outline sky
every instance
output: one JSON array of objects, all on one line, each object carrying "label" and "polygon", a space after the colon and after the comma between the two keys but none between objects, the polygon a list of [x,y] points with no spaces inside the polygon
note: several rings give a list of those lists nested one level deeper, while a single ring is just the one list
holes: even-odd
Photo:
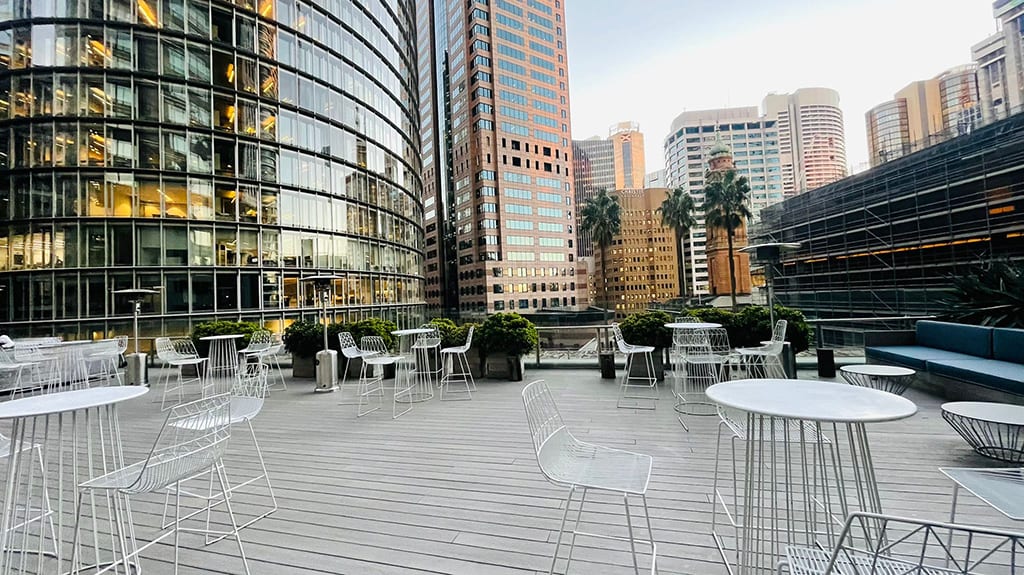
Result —
[{"label": "sky", "polygon": [[868,160],[864,113],[913,81],[934,77],[946,69],[971,62],[971,46],[997,31],[989,0],[672,0],[565,0],[573,139],[607,135],[609,126],[620,121],[637,120],[645,137],[646,171],[664,168],[663,143],[673,119],[684,111],[737,106],[760,106],[765,94],[791,92],[802,87],[827,87],[838,91],[844,117],[848,162],[858,172]]}]

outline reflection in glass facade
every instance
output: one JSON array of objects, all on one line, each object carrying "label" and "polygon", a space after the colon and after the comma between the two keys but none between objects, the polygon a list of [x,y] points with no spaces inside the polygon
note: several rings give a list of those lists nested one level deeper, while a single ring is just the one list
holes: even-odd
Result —
[{"label": "reflection in glass facade", "polygon": [[885,162],[893,160],[909,153],[911,142],[907,100],[902,98],[897,98],[874,107],[866,113],[867,134],[869,147],[869,155],[870,163],[873,167]]},{"label": "reflection in glass facade", "polygon": [[972,131],[971,133],[885,163],[870,170],[801,195],[762,211],[762,234],[757,241],[801,242],[800,248],[784,253],[782,265],[776,267],[774,287],[778,303],[797,308],[811,317],[873,317],[943,313],[942,299],[950,286],[950,279],[992,259],[1024,260],[1024,113]]},{"label": "reflection in glass facade", "polygon": [[338,273],[334,306],[339,317],[381,316],[404,323],[418,322],[423,312],[423,236],[416,89],[413,0],[322,0],[318,5],[298,0],[115,0],[88,2],[0,0],[0,320],[18,333],[80,335],[122,330],[129,321],[127,302],[113,301],[111,289],[162,286],[164,291],[145,306],[144,334],[183,333],[191,323],[213,318],[265,321],[275,331],[284,320],[314,314],[315,299],[299,278],[318,273]]}]

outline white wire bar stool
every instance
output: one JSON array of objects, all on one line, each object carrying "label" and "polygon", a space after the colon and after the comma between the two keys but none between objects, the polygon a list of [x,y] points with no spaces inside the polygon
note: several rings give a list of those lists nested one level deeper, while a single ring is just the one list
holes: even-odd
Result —
[{"label": "white wire bar stool", "polygon": [[273,334],[267,330],[257,330],[251,334],[249,344],[244,348],[240,349],[237,353],[244,359],[244,363],[254,360],[258,363],[266,363],[262,360],[269,353],[274,342]]},{"label": "white wire bar stool", "polygon": [[[466,342],[462,345],[441,349],[440,354],[443,371],[440,382],[440,399],[444,401],[453,399],[460,400],[472,400],[472,392],[477,389],[467,357],[467,353],[472,345],[475,325],[468,328]],[[465,388],[452,390],[453,383]],[[454,393],[454,397],[445,397],[446,393],[450,395]]]},{"label": "white wire bar stool", "polygon": [[118,531],[117,536],[121,558],[96,573],[102,573],[118,566],[134,566],[137,573],[138,567],[134,562],[144,550],[170,536],[174,539],[174,574],[179,570],[179,538],[182,531],[206,531],[181,526],[181,482],[206,472],[216,473],[223,500],[245,573],[250,574],[249,568],[233,511],[223,460],[231,430],[231,405],[227,393],[178,405],[171,408],[148,456],[143,460],[114,470],[80,484],[77,514],[74,535],[72,573],[78,575],[82,569],[81,538],[82,504],[94,492],[114,492],[124,497],[173,489],[175,518],[171,528],[140,547],[135,543],[135,529]]},{"label": "white wire bar stool", "polygon": [[[657,548],[653,537],[646,497],[653,461],[650,456],[582,442],[575,438],[564,423],[549,389],[542,379],[528,384],[522,393],[525,410],[539,468],[549,482],[569,489],[548,574],[553,574],[559,559],[559,554],[566,531],[566,522],[578,491],[580,496],[569,538],[569,549],[563,574],[569,572],[577,536],[591,537],[629,542],[634,575],[641,574],[641,562],[638,545],[649,547],[650,561],[650,574],[657,574]],[[628,533],[627,538],[579,531],[579,526],[589,491],[606,491],[622,496]],[[640,498],[644,511],[647,533],[647,539],[638,538],[630,505],[630,496]]]},{"label": "white wire bar stool", "polygon": [[443,374],[443,365],[440,360],[441,340],[439,329],[434,324],[422,324],[420,329],[429,329],[430,331],[418,335],[411,348],[415,358],[415,369],[414,374],[421,387],[428,387],[432,390],[429,395],[433,394],[432,389],[434,385],[440,385],[440,379]]},{"label": "white wire bar stool", "polygon": [[[173,387],[170,378],[170,372],[165,372],[161,381],[163,389],[161,397],[161,410],[167,409],[167,397],[177,391],[177,403],[181,403],[184,399],[184,389],[190,384],[197,384],[205,397],[207,389],[207,380],[204,376],[204,372],[207,365],[207,358],[201,358],[196,351],[192,340],[188,338],[176,338],[160,337],[155,340],[158,359],[172,367],[177,371],[177,377]],[[183,375],[185,367],[195,370],[195,376],[187,378]]]},{"label": "white wire bar stool", "polygon": [[[361,417],[382,408],[384,400],[384,388],[383,383],[385,366],[398,364],[404,357],[390,354],[382,337],[378,336],[364,336],[360,342],[360,349],[367,354],[362,357],[362,363],[357,391],[357,417]],[[393,407],[393,419],[411,410],[411,402],[401,413],[397,413],[397,404],[400,393],[410,393],[411,387],[408,382],[410,378],[406,378],[405,388],[400,389],[402,379],[401,374],[396,374]],[[371,405],[376,399],[376,406]]]},{"label": "white wire bar stool", "polygon": [[[239,376],[233,384],[230,394],[230,422],[232,426],[246,424],[254,447],[260,470],[259,474],[232,485],[226,469],[224,473],[228,496],[232,496],[237,491],[256,482],[262,482],[269,504],[267,508],[244,523],[237,526],[238,531],[245,528],[275,512],[279,508],[261,448],[256,436],[252,422],[262,410],[267,393],[269,382],[269,366],[262,363],[248,363],[240,367]],[[210,528],[213,508],[225,501],[216,490],[212,470],[208,470],[202,475],[209,475],[209,491],[207,495],[197,495],[182,486],[182,494],[206,500],[206,544],[208,545],[235,534],[234,532],[215,531]],[[165,521],[170,498],[175,493],[172,487],[165,498],[163,527],[167,528],[171,525]],[[178,520],[188,519],[202,512],[202,508]],[[189,420],[182,425],[192,425]]]},{"label": "white wire bar stool", "polygon": [[[1024,534],[991,528],[961,525],[892,516],[875,513],[855,512],[846,520],[836,545],[831,549],[791,546],[786,548],[785,557],[776,568],[777,574],[804,575],[840,574],[845,575],[967,575],[995,573],[1015,574],[1024,570]],[[950,539],[958,543],[951,546]]]},{"label": "white wire bar stool", "polygon": [[87,365],[87,371],[90,385],[94,382],[103,385],[114,383],[121,386],[123,382],[119,367],[124,352],[127,348],[128,336],[118,336],[117,338],[99,341],[91,344],[81,344],[87,347],[82,350],[82,359]]},{"label": "white wire bar stool", "polygon": [[[716,344],[720,351],[723,339],[727,348],[729,336],[723,327],[705,330],[680,330],[682,334],[684,354],[681,360],[683,366],[682,375],[675,378],[678,386],[675,409],[679,414],[693,416],[715,416],[719,413],[717,405],[707,399],[705,392],[708,387],[722,381],[728,355],[716,351]],[[680,416],[679,423],[688,430],[687,426]]]},{"label": "white wire bar stool", "polygon": [[[613,337],[620,352],[624,354],[626,361],[625,370],[620,381],[620,392],[617,404],[618,408],[656,409],[656,400],[658,399],[657,380],[653,362],[654,347],[628,344],[624,339],[618,325],[613,322],[612,327]],[[635,357],[640,356],[642,369],[636,366]]]},{"label": "white wire bar stool", "polygon": [[749,348],[739,348],[735,351],[740,357],[741,365],[746,378],[772,378],[785,379],[786,375],[782,364],[781,357],[785,341],[785,337],[788,324],[787,320],[778,320],[774,326],[771,341],[759,347]]},{"label": "white wire bar stool", "polygon": [[358,380],[355,386],[356,390],[355,396],[349,399],[346,398],[347,378],[352,359],[362,359],[365,357],[379,353],[375,351],[366,351],[359,348],[350,332],[341,332],[338,334],[339,348],[345,359],[345,364],[339,388],[340,405],[350,405],[359,403],[358,390],[359,387]]},{"label": "white wire bar stool", "polygon": [[5,389],[11,390],[15,394],[19,394],[26,390],[25,374],[27,370],[29,379],[31,381],[33,372],[39,368],[39,362],[34,362],[20,361],[16,359],[13,350],[0,349],[0,373],[3,377],[6,384]]}]

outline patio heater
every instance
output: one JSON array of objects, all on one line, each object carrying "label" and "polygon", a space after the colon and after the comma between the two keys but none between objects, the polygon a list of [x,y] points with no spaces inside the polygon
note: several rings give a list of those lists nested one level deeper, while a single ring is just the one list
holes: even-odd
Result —
[{"label": "patio heater", "polygon": [[338,390],[337,381],[338,359],[336,351],[329,349],[327,329],[328,323],[328,306],[332,292],[332,281],[344,278],[336,275],[317,275],[301,278],[301,281],[310,282],[322,302],[323,322],[323,349],[315,355],[316,373],[316,385],[313,392],[326,393]]},{"label": "patio heater", "polygon": [[[775,324],[774,309],[774,295],[773,286],[774,280],[773,276],[775,267],[780,263],[783,251],[799,248],[801,244],[792,242],[770,242],[742,247],[739,251],[753,254],[757,261],[763,262],[765,271],[765,281],[767,292],[767,297],[766,301],[770,317],[770,325],[773,329]],[[789,351],[788,342],[783,357],[785,371],[793,377],[796,377],[795,356]]]},{"label": "patio heater", "polygon": [[158,293],[157,289],[137,288],[128,288],[111,291],[113,295],[126,296],[128,302],[132,304],[133,312],[133,353],[125,355],[126,365],[126,380],[129,385],[146,385],[148,381],[146,354],[139,352],[138,337],[138,325],[142,302],[148,296]]}]

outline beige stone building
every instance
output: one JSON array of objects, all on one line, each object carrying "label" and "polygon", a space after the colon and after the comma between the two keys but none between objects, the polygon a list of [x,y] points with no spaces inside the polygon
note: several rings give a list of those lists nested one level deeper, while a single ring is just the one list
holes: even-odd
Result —
[{"label": "beige stone building", "polygon": [[665,188],[631,188],[614,191],[621,204],[621,229],[606,254],[600,249],[595,249],[593,271],[593,305],[605,308],[605,294],[600,290],[602,259],[608,257],[606,268],[609,289],[608,298],[615,309],[615,317],[620,318],[645,309],[652,303],[664,302],[679,295],[677,270],[678,264],[674,233],[670,228],[661,225],[660,215],[657,211],[670,189]]},{"label": "beige stone building", "polygon": [[[729,261],[728,234],[726,229],[709,227],[706,248],[709,278],[709,291],[711,295],[730,295],[732,291]],[[733,256],[736,284],[736,295],[749,295],[752,290],[749,254],[738,250],[748,245],[746,222],[733,232]],[[725,171],[734,170],[734,166],[731,149],[719,141],[712,149],[707,180],[711,181]]]}]

